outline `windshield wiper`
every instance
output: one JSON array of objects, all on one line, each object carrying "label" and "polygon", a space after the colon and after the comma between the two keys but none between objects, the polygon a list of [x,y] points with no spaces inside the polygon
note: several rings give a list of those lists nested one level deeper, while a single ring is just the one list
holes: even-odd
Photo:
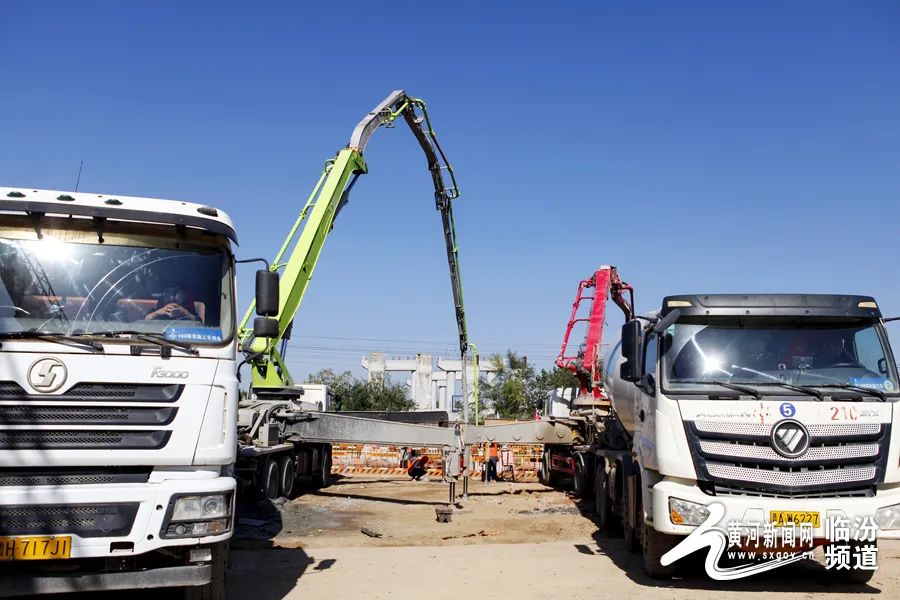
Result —
[{"label": "windshield wiper", "polygon": [[75,345],[87,348],[96,352],[103,352],[105,347],[99,342],[94,340],[82,339],[83,334],[67,334],[59,332],[44,332],[32,330],[23,331],[0,333],[0,340],[7,339],[32,339],[51,342],[66,345]]},{"label": "windshield wiper", "polygon": [[762,382],[758,383],[753,383],[753,385],[760,386],[781,387],[800,392],[804,394],[816,397],[820,401],[824,401],[824,394],[810,387],[797,385],[784,382]]},{"label": "windshield wiper", "polygon": [[834,383],[832,384],[814,384],[818,387],[837,389],[842,389],[859,392],[865,395],[872,395],[884,402],[888,401],[886,395],[880,390],[851,384],[839,383]]},{"label": "windshield wiper", "polygon": [[717,385],[723,387],[739,392],[743,394],[752,396],[757,399],[761,399],[761,394],[756,390],[750,387],[714,380],[681,380],[673,383],[685,383]]},{"label": "windshield wiper", "polygon": [[126,335],[130,335],[132,339],[138,340],[159,346],[162,348],[177,349],[192,355],[198,355],[199,351],[194,348],[189,343],[172,340],[165,338],[162,334],[143,332],[135,330],[119,330],[117,331],[106,331],[94,335],[102,335],[110,337],[116,337]]}]

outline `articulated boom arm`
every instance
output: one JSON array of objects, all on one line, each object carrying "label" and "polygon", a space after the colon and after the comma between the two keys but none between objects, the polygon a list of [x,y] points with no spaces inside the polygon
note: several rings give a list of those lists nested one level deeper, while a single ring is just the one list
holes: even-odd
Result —
[{"label": "articulated boom arm", "polygon": [[[363,153],[372,134],[381,126],[391,127],[400,116],[409,126],[424,151],[434,184],[436,207],[441,213],[452,285],[461,354],[465,360],[468,344],[458,260],[458,252],[451,203],[459,195],[453,172],[431,126],[424,101],[408,96],[402,89],[393,92],[361,121],[354,130],[348,145],[326,162],[323,172],[270,268],[274,271],[282,270],[279,291],[278,334],[271,338],[254,338],[252,327],[247,328],[256,305],[249,306],[239,329],[239,339],[252,367],[253,389],[277,390],[292,387],[294,383],[283,360],[285,342],[290,337],[291,327],[337,214],[348,201],[350,192],[359,176],[368,172]],[[293,244],[290,256],[284,258]]]},{"label": "articulated boom arm", "polygon": [[[582,395],[592,394],[595,398],[601,397],[599,365],[601,344],[607,300],[612,299],[625,315],[625,320],[630,320],[634,315],[633,300],[633,288],[620,279],[615,267],[603,265],[588,279],[581,281],[579,286],[556,365],[560,368],[572,371],[580,382]],[[575,324],[586,321],[587,327],[584,344],[575,355],[566,355],[571,334]],[[582,300],[591,300],[589,315],[585,317],[577,317]],[[593,288],[594,292],[593,296],[584,296],[587,288]],[[629,293],[629,299],[625,298],[624,292]]]}]

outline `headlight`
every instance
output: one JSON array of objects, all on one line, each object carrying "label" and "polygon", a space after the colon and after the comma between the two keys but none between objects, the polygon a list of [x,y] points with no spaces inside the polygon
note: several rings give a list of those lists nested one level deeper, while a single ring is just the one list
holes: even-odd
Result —
[{"label": "headlight", "polygon": [[669,501],[670,517],[672,524],[696,526],[700,525],[706,520],[709,515],[709,511],[705,505],[676,498],[670,496]]},{"label": "headlight", "polygon": [[880,529],[884,530],[895,529],[893,530],[900,529],[900,504],[899,504],[877,509],[875,516],[876,523]]},{"label": "headlight", "polygon": [[184,537],[199,537],[211,535],[217,535],[231,531],[231,504],[232,496],[229,492],[225,494],[191,495],[175,497],[171,506],[169,515],[163,524],[161,536],[165,538]]},{"label": "headlight", "polygon": [[183,496],[177,499],[172,511],[170,521],[189,521],[210,519],[228,516],[230,509],[229,495],[223,494],[215,494],[203,496]]}]

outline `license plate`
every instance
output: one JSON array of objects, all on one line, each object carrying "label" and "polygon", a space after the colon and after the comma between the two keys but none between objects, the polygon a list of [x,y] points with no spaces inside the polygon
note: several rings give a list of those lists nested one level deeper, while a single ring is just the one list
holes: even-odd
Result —
[{"label": "license plate", "polygon": [[811,524],[814,528],[818,528],[820,523],[820,513],[808,511],[770,511],[770,522],[775,526],[783,526],[792,523],[798,526],[807,523]]},{"label": "license plate", "polygon": [[71,536],[32,536],[28,537],[0,537],[0,560],[33,560],[66,559],[70,558],[71,544]]}]

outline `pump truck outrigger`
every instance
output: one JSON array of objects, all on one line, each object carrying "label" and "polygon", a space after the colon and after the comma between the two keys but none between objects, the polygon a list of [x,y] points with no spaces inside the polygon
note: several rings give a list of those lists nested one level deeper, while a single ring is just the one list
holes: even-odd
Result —
[{"label": "pump truck outrigger", "polygon": [[[660,558],[707,518],[711,502],[724,505],[723,528],[733,520],[747,526],[769,522],[777,527],[806,520],[813,523],[814,545],[826,544],[826,519],[836,515],[850,520],[875,519],[879,538],[900,538],[900,448],[895,434],[900,414],[896,409],[900,382],[880,311],[872,297],[847,295],[751,294],[668,295],[657,312],[636,317],[627,310],[621,336],[602,364],[602,388],[598,394],[594,377],[575,403],[591,403],[588,420],[582,407],[573,407],[571,419],[581,419],[582,441],[591,427],[593,443],[546,447],[544,478],[565,470],[572,474],[577,493],[593,496],[602,531],[613,534],[623,532],[629,549],[643,554],[645,570],[653,577],[670,577],[679,564],[661,565]],[[867,582],[874,572],[854,569],[837,573],[854,582]],[[593,302],[606,301],[607,294],[596,292]],[[589,332],[598,341],[602,332]]]},{"label": "pump truck outrigger", "polygon": [[[319,413],[304,407],[278,347],[289,338],[291,325],[327,236],[357,177],[367,171],[362,153],[373,130],[403,117],[426,152],[446,240],[462,359],[468,350],[451,201],[458,195],[453,174],[435,138],[421,101],[395,91],[358,126],[349,145],[330,162],[273,264],[257,274],[255,308],[260,317],[250,331],[235,319],[235,230],[229,217],[215,208],[186,202],[80,193],[0,188],[0,382],[0,596],[155,587],[183,586],[187,597],[223,599],[227,546],[234,524],[236,422],[241,433],[237,476],[246,483],[248,462],[254,486],[257,463],[279,468],[264,481],[268,494],[290,494],[295,475],[317,473],[321,484],[328,480],[331,441],[381,441],[459,449],[463,445],[459,429],[417,426]],[[253,374],[249,400],[239,408],[238,351],[244,352]],[[281,261],[304,221],[305,225],[289,258]],[[284,268],[279,291],[277,271]]]}]

